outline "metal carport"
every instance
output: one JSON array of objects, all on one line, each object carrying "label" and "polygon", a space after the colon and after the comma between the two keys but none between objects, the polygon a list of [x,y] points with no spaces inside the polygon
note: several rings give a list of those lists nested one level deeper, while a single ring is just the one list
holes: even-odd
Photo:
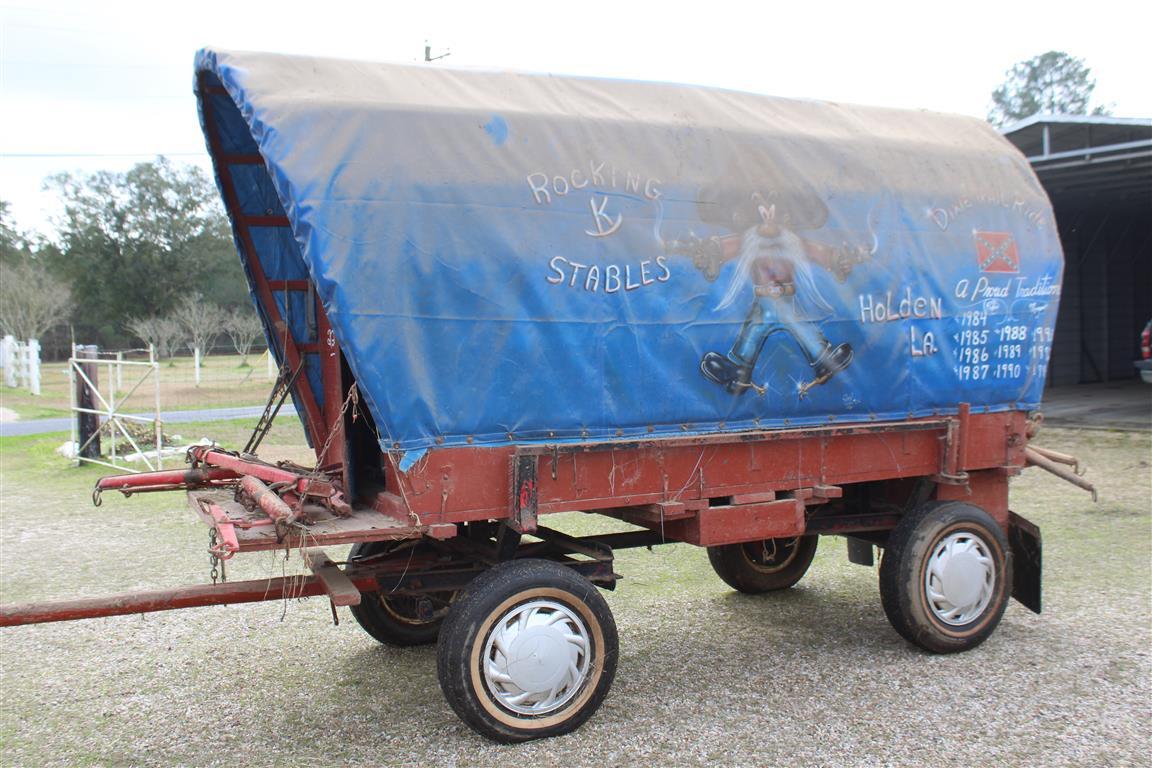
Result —
[{"label": "metal carport", "polygon": [[1066,257],[1065,275],[1048,385],[1112,381],[1133,378],[1139,331],[1152,315],[1152,119],[1038,115],[1002,128],[1004,135],[1026,155],[1052,201]]}]

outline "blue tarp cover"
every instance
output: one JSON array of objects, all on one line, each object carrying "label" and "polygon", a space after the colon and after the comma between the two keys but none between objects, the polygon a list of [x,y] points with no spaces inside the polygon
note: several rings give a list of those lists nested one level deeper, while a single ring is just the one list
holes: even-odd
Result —
[{"label": "blue tarp cover", "polygon": [[[1050,204],[1025,159],[987,124],[973,118],[777,98],[696,87],[203,50],[195,66],[226,92],[201,93],[223,140],[213,157],[218,173],[230,154],[259,151],[265,165],[229,164],[242,214],[286,214],[291,225],[254,234],[256,254],[272,280],[311,278],[387,449],[663,435],[900,418],[954,411],[961,401],[996,410],[1039,406],[1062,278],[1062,256]],[[285,310],[298,342],[314,342],[303,305]],[[315,358],[308,374],[319,383]]]}]

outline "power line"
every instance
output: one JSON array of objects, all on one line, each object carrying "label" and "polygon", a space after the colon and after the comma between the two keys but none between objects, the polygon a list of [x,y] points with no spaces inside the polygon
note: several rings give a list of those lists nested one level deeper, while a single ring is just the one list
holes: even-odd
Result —
[{"label": "power line", "polygon": [[208,157],[208,152],[151,152],[129,153],[77,153],[57,152],[35,153],[14,153],[0,152],[0,158],[89,158],[142,157],[162,156],[167,157]]}]

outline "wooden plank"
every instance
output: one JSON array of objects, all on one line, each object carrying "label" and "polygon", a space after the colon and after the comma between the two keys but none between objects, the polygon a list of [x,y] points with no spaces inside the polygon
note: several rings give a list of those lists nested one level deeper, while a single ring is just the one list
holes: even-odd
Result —
[{"label": "wooden plank", "polygon": [[[940,438],[946,422],[934,419],[924,422],[883,423],[883,431],[876,425],[784,431],[788,438],[772,433],[726,433],[698,438],[654,438],[644,441],[622,442],[616,451],[590,444],[587,451],[561,444],[496,447],[465,446],[437,449],[434,461],[422,461],[404,473],[395,471],[397,486],[389,489],[402,495],[410,510],[425,524],[506,518],[513,493],[512,473],[507,469],[510,455],[532,453],[553,459],[542,463],[538,475],[538,515],[577,510],[591,512],[670,501],[695,501],[774,491],[778,498],[796,489],[930,475],[940,470]],[[1001,458],[1003,462],[1004,414],[990,414],[971,421],[993,420],[1000,425]]]},{"label": "wooden plank", "polygon": [[732,495],[730,499],[732,505],[736,505],[753,504],[769,502],[776,500],[776,494],[773,490],[772,491],[758,492],[736,494]]},{"label": "wooden plank", "polygon": [[326,592],[335,606],[346,606],[359,605],[361,601],[361,592],[350,579],[326,554],[322,549],[304,549],[303,554],[304,561],[323,585]]},{"label": "wooden plank", "polygon": [[621,508],[619,511],[622,517],[627,520],[635,520],[639,522],[661,524],[659,523],[689,518],[695,516],[699,510],[706,507],[707,503],[702,501],[698,501],[691,505],[680,502],[665,502]]},{"label": "wooden plank", "polygon": [[843,490],[841,487],[832,485],[817,485],[812,488],[814,498],[823,500],[839,498],[843,498]]},{"label": "wooden plank", "polygon": [[712,507],[701,511],[695,518],[667,523],[664,531],[669,537],[701,546],[712,546],[802,535],[805,531],[805,505],[801,499],[782,499],[776,501],[750,505]]}]

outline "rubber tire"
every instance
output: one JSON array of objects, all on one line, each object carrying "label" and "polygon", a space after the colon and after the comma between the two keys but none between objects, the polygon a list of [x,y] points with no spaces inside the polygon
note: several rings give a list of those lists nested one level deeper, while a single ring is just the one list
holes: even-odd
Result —
[{"label": "rubber tire", "polygon": [[[554,562],[536,559],[522,559],[500,564],[478,576],[457,596],[444,623],[438,648],[437,665],[439,682],[446,700],[459,717],[477,733],[500,743],[514,743],[569,733],[579,727],[598,709],[608,693],[614,678],[618,654],[617,628],[607,603],[593,584],[569,568]],[[541,595],[542,590],[551,599],[563,603],[584,619],[592,639],[592,668],[596,677],[564,708],[536,720],[502,708],[486,691],[479,675],[479,663],[491,624],[520,603]]]},{"label": "rubber tire", "polygon": [[[790,588],[798,582],[809,569],[818,545],[818,535],[797,537],[797,545],[794,555],[781,566],[775,569],[768,569],[751,561],[747,547],[762,545],[761,541],[708,547],[708,556],[713,569],[722,580],[734,589],[747,594],[760,594]],[[786,542],[790,539],[771,539],[765,541]]]},{"label": "rubber tire", "polygon": [[[388,608],[395,602],[377,592],[362,592],[361,604],[348,607],[352,616],[367,633],[380,643],[391,646],[406,647],[433,644],[438,640],[444,620],[443,616],[424,622],[405,621],[396,614],[400,612],[396,607]],[[394,542],[365,542],[354,545],[349,553],[348,559],[375,555]]]},{"label": "rubber tire", "polygon": [[[882,557],[879,573],[881,602],[891,625],[905,640],[927,651],[944,654],[964,651],[976,647],[989,637],[999,623],[1008,602],[1011,580],[1011,556],[1004,531],[988,513],[976,506],[962,502],[929,502],[904,516],[890,535]],[[939,541],[948,535],[961,531],[977,534],[991,550],[995,567],[996,584],[989,604],[977,618],[956,628],[939,621],[928,606],[924,585],[924,576],[930,555]]]}]

